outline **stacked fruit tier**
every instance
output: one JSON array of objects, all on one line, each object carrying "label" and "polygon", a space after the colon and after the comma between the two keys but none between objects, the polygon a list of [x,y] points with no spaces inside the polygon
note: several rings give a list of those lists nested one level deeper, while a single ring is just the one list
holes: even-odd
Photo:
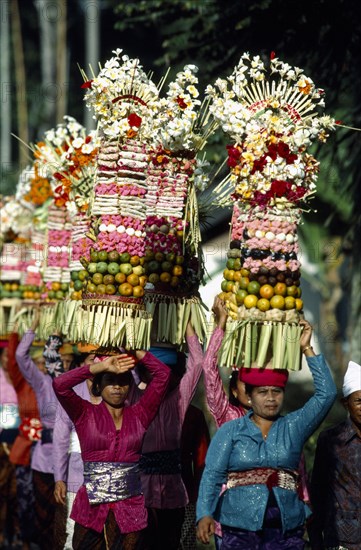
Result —
[{"label": "stacked fruit tier", "polygon": [[185,222],[184,217],[189,178],[193,171],[193,163],[187,161],[186,165],[183,159],[170,156],[164,152],[151,153],[147,177],[147,193],[145,201],[147,207],[146,230],[146,261],[144,265],[148,280],[147,291],[164,292],[175,292],[182,285],[182,290],[186,291],[186,284],[184,268],[184,246],[183,242]]},{"label": "stacked fruit tier", "polygon": [[95,195],[92,210],[92,216],[96,218],[96,225],[95,240],[92,247],[89,251],[89,257],[82,257],[88,262],[86,268],[88,275],[85,288],[86,292],[92,294],[110,296],[141,297],[144,293],[144,288],[146,280],[143,275],[145,226],[145,209],[144,196],[146,191],[145,168],[147,164],[147,155],[143,147],[136,143],[120,145],[116,142],[103,142],[99,152],[97,176],[97,181],[94,191]]},{"label": "stacked fruit tier", "polygon": [[301,332],[299,321],[303,306],[301,298],[299,252],[297,230],[300,215],[295,209],[281,214],[269,209],[262,218],[260,213],[246,211],[241,212],[236,204],[233,212],[230,247],[227,254],[227,266],[223,273],[222,290],[220,297],[225,300],[231,319],[239,324],[237,329],[227,333],[221,348],[220,364],[230,366],[236,363],[248,367],[255,363],[259,367],[263,367],[271,355],[273,368],[296,370],[300,368],[299,340]]},{"label": "stacked fruit tier", "polygon": [[79,288],[78,292],[82,292],[82,305],[86,321],[81,338],[86,341],[103,345],[148,346],[148,316],[144,310],[143,299],[146,278],[144,274],[145,230],[146,208],[144,201],[146,190],[145,170],[148,157],[144,147],[135,141],[128,141],[122,144],[117,141],[108,141],[103,139],[99,151],[93,202],[91,206],[91,224],[88,234],[92,239],[92,243],[80,260],[84,267],[73,280],[74,287]]},{"label": "stacked fruit tier", "polygon": [[2,282],[19,283],[23,272],[26,260],[26,248],[24,243],[11,242],[9,243],[4,243],[2,249],[0,259],[0,279]]},{"label": "stacked fruit tier", "polygon": [[165,341],[175,344],[181,344],[184,340],[184,332],[187,320],[191,317],[199,338],[204,339],[204,320],[196,297],[199,284],[198,261],[195,248],[190,245],[188,240],[189,224],[187,208],[192,177],[197,163],[191,151],[173,152],[159,150],[150,152],[149,165],[147,175],[147,193],[145,201],[147,207],[146,230],[146,246],[144,267],[147,280],[145,291],[145,298],[147,309],[154,319],[153,326],[153,337],[158,341]]},{"label": "stacked fruit tier", "polygon": [[270,210],[263,218],[254,214],[251,218],[247,212],[242,214],[235,208],[232,221],[231,240],[227,263],[222,284],[222,296],[229,304],[231,317],[237,320],[247,319],[256,320],[290,321],[299,322],[299,313],[303,307],[300,284],[300,263],[298,259],[298,243],[296,214],[291,212],[284,215],[273,215]]},{"label": "stacked fruit tier", "polygon": [[70,283],[70,270],[69,265],[70,245],[72,226],[68,213],[65,208],[59,208],[54,205],[49,207],[48,224],[48,229],[46,239],[46,253],[44,274],[43,278],[46,283],[58,282],[61,283]]}]

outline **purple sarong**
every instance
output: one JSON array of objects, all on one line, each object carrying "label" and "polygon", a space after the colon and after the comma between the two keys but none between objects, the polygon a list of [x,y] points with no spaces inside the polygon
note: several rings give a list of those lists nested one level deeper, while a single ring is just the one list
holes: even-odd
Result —
[{"label": "purple sarong", "polygon": [[304,532],[304,527],[302,526],[284,533],[282,531],[280,512],[278,507],[267,507],[263,530],[255,532],[222,525],[222,539],[221,550],[282,550],[286,549],[291,550],[303,550],[305,543],[303,538]]}]

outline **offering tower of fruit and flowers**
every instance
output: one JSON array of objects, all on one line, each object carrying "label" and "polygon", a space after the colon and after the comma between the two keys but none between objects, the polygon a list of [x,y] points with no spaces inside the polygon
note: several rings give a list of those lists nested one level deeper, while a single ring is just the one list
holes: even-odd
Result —
[{"label": "offering tower of fruit and flowers", "polygon": [[187,322],[191,319],[199,338],[204,339],[205,325],[197,290],[200,281],[199,248],[200,237],[195,189],[204,179],[201,162],[197,161],[196,154],[205,143],[197,131],[197,110],[199,106],[195,66],[187,66],[170,85],[166,98],[159,97],[165,78],[157,87],[146,75],[137,59],[133,60],[116,50],[99,74],[90,81],[83,72],[86,103],[97,119],[100,144],[91,208],[92,223],[88,234],[94,240],[88,256],[84,255],[81,260],[88,272],[81,306],[88,323],[83,323],[87,328],[81,337],[88,342],[111,346],[149,347],[152,328],[156,340],[180,345],[183,341]]},{"label": "offering tower of fruit and flowers", "polygon": [[300,281],[300,262],[297,229],[301,221],[302,211],[315,190],[319,164],[308,151],[314,140],[326,141],[329,131],[335,128],[334,120],[321,113],[324,103],[324,91],[316,88],[310,78],[304,75],[302,69],[288,65],[272,55],[270,60],[269,73],[259,56],[252,58],[244,53],[228,80],[217,80],[214,86],[208,86],[207,93],[211,99],[210,112],[232,142],[227,147],[230,172],[216,192],[223,196],[225,188],[231,188],[229,203],[233,206],[229,247],[220,296],[226,301],[231,319],[221,351],[220,364],[227,366],[235,364],[264,366],[272,354],[272,368],[300,369],[299,343],[300,331],[299,321],[303,308]]}]

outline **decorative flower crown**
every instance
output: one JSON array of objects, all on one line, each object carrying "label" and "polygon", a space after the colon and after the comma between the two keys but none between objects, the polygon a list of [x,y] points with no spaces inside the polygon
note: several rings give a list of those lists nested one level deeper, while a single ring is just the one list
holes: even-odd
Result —
[{"label": "decorative flower crown", "polygon": [[197,127],[197,115],[196,110],[202,103],[197,99],[199,94],[197,87],[198,80],[195,74],[198,70],[196,66],[190,65],[185,66],[183,71],[178,73],[174,82],[170,83],[166,97],[160,98],[160,92],[166,77],[162,78],[158,86],[145,74],[140,63],[139,59],[131,59],[126,55],[121,55],[122,49],[113,50],[115,56],[108,60],[98,75],[89,80],[86,74],[82,71],[84,82],[83,87],[88,89],[85,96],[87,107],[94,111],[94,117],[98,122],[99,127],[108,139],[119,139],[123,140],[132,139],[153,144],[155,148],[161,147],[175,151],[186,149],[199,149],[202,143],[202,139]]},{"label": "decorative flower crown", "polygon": [[95,162],[99,144],[95,132],[91,132],[88,136],[85,128],[72,117],[65,116],[63,123],[45,133],[44,140],[31,147],[34,153],[35,161],[33,167],[36,173],[43,174],[43,179],[48,177],[54,195],[55,205],[60,206],[66,205],[72,211],[87,208],[91,191],[93,184],[92,180],[95,170]]},{"label": "decorative flower crown", "polygon": [[216,121],[235,143],[228,147],[228,162],[231,172],[226,181],[233,184],[235,190],[233,197],[246,207],[257,207],[261,210],[270,207],[281,209],[288,208],[296,205],[314,192],[319,165],[315,158],[306,152],[306,148],[310,146],[314,140],[326,141],[329,131],[335,129],[335,121],[331,117],[318,114],[319,109],[324,106],[324,91],[316,88],[311,79],[303,74],[303,70],[297,67],[292,67],[272,55],[270,62],[270,74],[266,81],[266,69],[259,56],[250,58],[249,54],[245,52],[228,80],[218,79],[214,86],[208,86],[206,92],[211,101],[209,109]]}]

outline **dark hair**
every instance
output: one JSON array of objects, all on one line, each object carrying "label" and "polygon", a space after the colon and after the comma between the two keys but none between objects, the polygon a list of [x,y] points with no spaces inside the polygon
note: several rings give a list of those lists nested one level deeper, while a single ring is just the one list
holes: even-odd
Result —
[{"label": "dark hair", "polygon": [[240,403],[236,396],[235,397],[232,390],[236,390],[237,388],[237,382],[239,374],[238,370],[233,370],[231,376],[230,375],[229,388],[229,403],[234,406],[238,406],[241,404]]},{"label": "dark hair", "polygon": [[249,384],[245,383],[245,393],[249,396],[251,396],[253,390],[256,386]]},{"label": "dark hair", "polygon": [[71,362],[69,370],[76,368],[82,364],[90,354],[88,353],[78,353],[76,354],[75,354],[73,359]]},{"label": "dark hair", "polygon": [[[101,396],[102,386],[102,382],[104,375],[109,374],[108,370],[98,373],[94,376],[92,383],[91,391],[94,396],[97,397]],[[127,384],[127,385],[131,385],[133,378],[130,372],[129,371],[124,373],[123,373],[119,376],[121,376],[126,380]]]}]

